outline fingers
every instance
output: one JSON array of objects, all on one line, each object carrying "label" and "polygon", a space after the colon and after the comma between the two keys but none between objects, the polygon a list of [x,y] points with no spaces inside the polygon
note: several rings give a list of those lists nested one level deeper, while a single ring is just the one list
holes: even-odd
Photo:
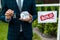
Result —
[{"label": "fingers", "polygon": [[13,16],[14,11],[10,9],[8,9],[5,14],[7,16],[8,15]]},{"label": "fingers", "polygon": [[24,18],[19,18],[19,20],[27,22],[31,21],[30,20],[29,18],[23,19]]},{"label": "fingers", "polygon": [[32,20],[32,16],[33,15],[29,14],[29,19]]},{"label": "fingers", "polygon": [[14,15],[14,11],[10,9],[8,9],[5,14],[6,18],[9,19]]},{"label": "fingers", "polygon": [[14,11],[10,9],[9,10],[8,8],[7,13],[13,13]]},{"label": "fingers", "polygon": [[33,15],[29,14],[30,17],[33,17],[31,16]]},{"label": "fingers", "polygon": [[30,18],[22,19],[24,18],[19,18],[19,20],[27,22],[32,21]]}]

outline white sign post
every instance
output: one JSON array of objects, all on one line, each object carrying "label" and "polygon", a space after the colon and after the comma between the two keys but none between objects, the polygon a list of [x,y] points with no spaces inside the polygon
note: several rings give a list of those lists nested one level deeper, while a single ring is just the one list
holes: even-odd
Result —
[{"label": "white sign post", "polygon": [[57,40],[60,40],[60,6],[59,8],[59,15],[58,26],[58,31],[57,36]]},{"label": "white sign post", "polygon": [[38,14],[38,23],[52,23],[57,22],[57,11],[39,11]]}]

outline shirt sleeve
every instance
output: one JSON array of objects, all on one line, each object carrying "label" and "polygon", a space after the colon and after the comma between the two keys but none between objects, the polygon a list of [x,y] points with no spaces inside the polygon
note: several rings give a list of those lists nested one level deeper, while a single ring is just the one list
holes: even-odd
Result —
[{"label": "shirt sleeve", "polygon": [[6,19],[6,18],[5,16],[5,21],[8,22],[10,22],[11,19]]}]

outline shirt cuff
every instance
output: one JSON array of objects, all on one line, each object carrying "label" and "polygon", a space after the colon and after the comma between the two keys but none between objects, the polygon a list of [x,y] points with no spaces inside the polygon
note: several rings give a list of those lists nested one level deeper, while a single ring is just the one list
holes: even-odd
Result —
[{"label": "shirt cuff", "polygon": [[8,22],[12,19],[6,19],[6,18],[5,16],[5,21]]}]

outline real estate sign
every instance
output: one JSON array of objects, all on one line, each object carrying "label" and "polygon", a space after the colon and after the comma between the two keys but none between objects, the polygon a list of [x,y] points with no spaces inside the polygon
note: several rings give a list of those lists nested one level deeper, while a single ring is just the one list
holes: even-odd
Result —
[{"label": "real estate sign", "polygon": [[38,23],[52,23],[57,22],[57,11],[39,11],[38,14]]}]

